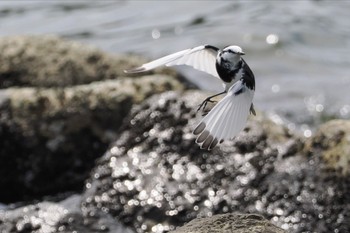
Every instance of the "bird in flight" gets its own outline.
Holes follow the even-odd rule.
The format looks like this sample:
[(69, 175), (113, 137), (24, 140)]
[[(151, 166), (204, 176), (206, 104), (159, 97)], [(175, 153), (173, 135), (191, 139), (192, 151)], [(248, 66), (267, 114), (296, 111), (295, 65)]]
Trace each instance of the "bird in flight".
[(148, 71), (163, 65), (169, 66), (182, 65), (186, 65), (207, 73), (221, 80), (224, 85), (224, 91), (207, 98), (200, 104), (198, 110), (205, 109), (208, 102), (215, 102), (211, 98), (225, 94), (227, 95), (217, 103), (203, 118), (192, 133), (197, 136), (196, 142), (203, 149), (212, 150), (218, 143), (222, 143), (225, 140), (234, 138), (245, 126), (249, 113), (256, 115), (253, 105), (253, 100), (255, 89), (255, 79), (253, 73), (248, 65), (242, 57), (245, 54), (239, 46), (234, 45), (228, 46), (221, 50), (215, 46), (209, 45), (202, 45), (189, 49), (183, 50), (144, 64), (142, 66), (124, 71), (126, 73), (136, 73)]

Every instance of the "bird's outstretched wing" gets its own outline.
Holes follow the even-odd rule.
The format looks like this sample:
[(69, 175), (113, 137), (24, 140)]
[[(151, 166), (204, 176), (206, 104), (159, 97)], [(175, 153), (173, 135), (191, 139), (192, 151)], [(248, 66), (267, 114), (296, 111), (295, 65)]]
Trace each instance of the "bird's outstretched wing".
[(223, 141), (227, 139), (231, 139), (235, 136), (245, 127), (252, 103), (254, 94), (254, 90), (246, 86), (245, 82), (242, 78), (234, 84), (229, 90), (227, 95), (216, 105), (213, 108), (202, 120), (195, 129), (193, 133), (197, 135), (196, 143), (200, 144), (202, 149), (206, 149), (210, 150)]
[(191, 66), (196, 69), (210, 74), (218, 78), (219, 78), (216, 69), (216, 57), (219, 49), (213, 46), (209, 45), (203, 45), (190, 49), (188, 49), (177, 52), (158, 59), (142, 65), (142, 66), (132, 69), (128, 70), (124, 70), (125, 73), (136, 73), (148, 71), (160, 66), (164, 65), (169, 66), (182, 65), (186, 65)]

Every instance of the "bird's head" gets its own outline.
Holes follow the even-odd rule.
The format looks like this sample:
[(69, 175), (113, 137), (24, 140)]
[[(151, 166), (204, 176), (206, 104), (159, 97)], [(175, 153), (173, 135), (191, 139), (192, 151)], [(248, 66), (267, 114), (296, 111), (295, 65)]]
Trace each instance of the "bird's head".
[(223, 49), (220, 55), (221, 57), (222, 58), (227, 61), (231, 61), (233, 63), (239, 62), (240, 56), (246, 54), (242, 51), (241, 47), (234, 45), (231, 46), (228, 46)]
[(228, 46), (223, 49), (223, 51), (225, 51), (232, 54), (244, 55), (245, 53), (243, 52), (241, 47), (234, 45), (230, 46)]

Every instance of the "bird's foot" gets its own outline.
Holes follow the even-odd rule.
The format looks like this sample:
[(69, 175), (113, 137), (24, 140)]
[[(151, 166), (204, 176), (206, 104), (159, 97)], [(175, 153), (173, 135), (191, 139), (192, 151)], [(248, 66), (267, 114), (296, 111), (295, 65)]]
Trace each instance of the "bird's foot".
[(205, 111), (204, 108), (202, 112), (202, 117), (206, 116), (210, 111), (208, 110)]
[(253, 103), (252, 102), (250, 109), (250, 114), (254, 114), (252, 115), (256, 116), (256, 114)]
[(205, 99), (199, 106), (197, 110), (197, 112), (201, 110), (202, 109), (204, 113), (205, 116), (209, 111), (205, 111), (206, 105), (207, 107), (208, 102), (212, 103), (216, 103), (218, 101), (215, 101), (211, 100), (211, 97), (209, 97)]

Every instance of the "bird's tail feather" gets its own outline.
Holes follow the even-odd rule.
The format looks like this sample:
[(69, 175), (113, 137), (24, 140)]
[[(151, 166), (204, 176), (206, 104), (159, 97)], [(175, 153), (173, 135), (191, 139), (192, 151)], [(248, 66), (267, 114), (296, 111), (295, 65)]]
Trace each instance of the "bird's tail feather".
[(250, 110), (252, 100), (253, 96), (249, 93), (244, 93), (237, 95), (230, 93), (222, 99), (202, 120), (196, 128), (193, 133), (198, 136), (196, 142), (201, 145), (201, 148), (206, 149), (211, 149), (216, 146), (217, 143), (227, 139), (231, 139), (237, 135), (245, 126)]

